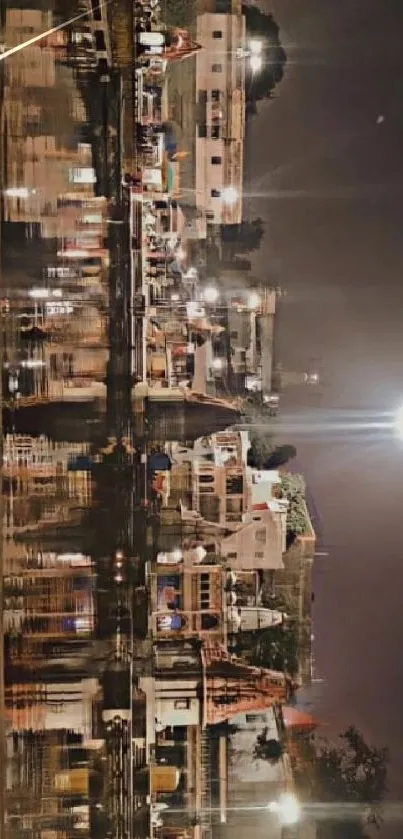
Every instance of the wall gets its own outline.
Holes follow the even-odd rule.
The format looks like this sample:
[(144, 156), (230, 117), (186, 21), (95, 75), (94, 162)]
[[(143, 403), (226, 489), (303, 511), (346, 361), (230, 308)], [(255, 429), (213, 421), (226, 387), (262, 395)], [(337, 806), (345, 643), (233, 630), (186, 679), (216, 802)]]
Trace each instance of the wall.
[[(199, 210), (206, 213), (207, 221), (214, 224), (229, 224), (240, 223), (242, 216), (244, 113), (244, 92), (245, 88), (244, 61), (238, 54), (245, 45), (245, 18), (240, 14), (218, 14), (206, 13), (199, 16), (197, 22), (197, 40), (204, 48), (197, 54), (196, 67), (196, 89), (198, 100), (198, 121), (196, 141), (196, 203)], [(239, 198), (232, 206), (225, 205), (220, 195), (222, 189), (229, 186), (236, 188)], [(214, 37), (214, 33), (221, 33), (221, 37)], [(216, 190), (218, 194), (212, 194), (212, 190)], [(215, 163), (211, 158), (218, 158)]]
[[(275, 570), (283, 568), (282, 549), (282, 535), (280, 527), (270, 510), (253, 511), (253, 521), (244, 525), (233, 533), (220, 541), (221, 555), (225, 557), (226, 563), (232, 570), (251, 570), (255, 569), (270, 570)], [(264, 541), (258, 536), (264, 529)]]

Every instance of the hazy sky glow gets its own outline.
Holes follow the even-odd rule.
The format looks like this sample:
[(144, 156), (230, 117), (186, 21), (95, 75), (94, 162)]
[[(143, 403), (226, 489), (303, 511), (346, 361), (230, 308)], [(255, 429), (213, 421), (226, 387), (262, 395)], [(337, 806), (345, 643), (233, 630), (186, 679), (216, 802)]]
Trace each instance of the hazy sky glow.
[[(254, 212), (267, 220), (265, 247), (255, 266), (268, 272), (289, 291), (279, 322), (279, 348), (282, 360), (292, 368), (313, 357), (321, 358), (329, 383), (319, 407), (330, 420), (353, 414), (365, 419), (393, 411), (403, 399), (403, 247), (401, 243), (403, 164), (403, 52), (401, 48), (403, 4), (397, 0), (345, 0), (338, 2), (278, 0), (266, 4), (280, 25), (290, 61), (278, 98), (262, 107), (252, 127), (254, 170), (248, 189), (263, 198), (254, 201)], [(331, 558), (318, 560), (315, 611), (316, 661), (321, 676), (325, 678), (319, 710), (336, 731), (353, 721), (381, 745), (388, 744), (392, 752), (391, 795), (399, 796), (402, 781), (403, 685), (401, 595), (403, 583), (401, 511), (403, 507), (403, 447), (392, 434), (331, 434), (315, 433), (316, 410), (299, 399), (301, 412), (312, 412), (313, 434), (293, 432), (301, 466), (307, 473)], [(383, 828), (382, 836), (402, 836), (403, 824)], [(267, 140), (257, 145), (263, 131)]]

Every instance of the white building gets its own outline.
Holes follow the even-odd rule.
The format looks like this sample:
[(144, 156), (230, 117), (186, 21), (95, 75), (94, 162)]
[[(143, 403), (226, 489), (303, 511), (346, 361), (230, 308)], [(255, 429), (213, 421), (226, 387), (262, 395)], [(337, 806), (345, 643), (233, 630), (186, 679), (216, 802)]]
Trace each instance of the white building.
[(242, 213), (243, 150), (245, 127), (245, 60), (244, 55), (246, 32), (245, 21), (239, 0), (231, 0), (229, 13), (205, 12), (197, 17), (197, 41), (202, 47), (196, 58), (196, 83), (198, 102), (198, 111), (196, 145), (196, 204), (198, 211), (205, 214), (208, 223), (217, 225), (241, 223)]

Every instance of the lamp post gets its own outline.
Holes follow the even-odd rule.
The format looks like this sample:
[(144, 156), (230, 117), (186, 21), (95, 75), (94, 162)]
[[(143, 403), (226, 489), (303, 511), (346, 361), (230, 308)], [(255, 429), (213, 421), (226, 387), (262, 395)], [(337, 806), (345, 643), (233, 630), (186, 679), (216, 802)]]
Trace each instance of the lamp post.
[(259, 72), (263, 65), (262, 53), (263, 51), (263, 41), (256, 39), (252, 39), (249, 43), (248, 47), (242, 48), (238, 50), (238, 56), (242, 59), (249, 59), (249, 66), (253, 75)]
[(284, 827), (290, 827), (300, 822), (302, 814), (302, 810), (301, 805), (297, 797), (292, 792), (284, 792), (277, 801), (270, 802), (267, 807), (272, 813), (276, 814), (280, 823)]

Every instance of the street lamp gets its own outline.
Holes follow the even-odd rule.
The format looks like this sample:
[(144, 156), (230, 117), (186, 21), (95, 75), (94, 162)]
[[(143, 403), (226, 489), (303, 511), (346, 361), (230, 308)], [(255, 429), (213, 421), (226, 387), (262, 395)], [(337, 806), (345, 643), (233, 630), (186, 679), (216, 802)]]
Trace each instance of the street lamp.
[(218, 289), (214, 286), (207, 286), (203, 292), (203, 296), (206, 303), (213, 305), (217, 302), (219, 297), (219, 293)]
[(238, 201), (239, 195), (238, 190), (233, 186), (229, 186), (224, 188), (221, 192), (221, 198), (224, 203), (229, 206), (234, 205)]
[(37, 190), (33, 188), (23, 187), (9, 187), (4, 190), (4, 194), (6, 197), (13, 198), (28, 199), (31, 195), (35, 195), (37, 192)]
[(252, 54), (250, 57), (249, 65), (250, 63), (250, 68), (253, 74), (260, 72), (261, 69), (263, 65), (263, 62), (261, 56), (257, 54)]
[(249, 43), (250, 51), (252, 55), (261, 55), (263, 48), (263, 42), (260, 40), (256, 39), (252, 39)]
[(292, 793), (284, 793), (279, 797), (278, 801), (270, 802), (268, 806), (269, 810), (277, 815), (282, 826), (291, 826), (297, 824), (301, 818), (301, 805), (296, 796)]
[(260, 295), (256, 292), (251, 292), (248, 298), (248, 308), (251, 310), (255, 310), (259, 308), (261, 304), (261, 299)]
[(396, 412), (394, 422), (394, 427), (397, 434), (400, 439), (403, 440), (403, 406), (401, 406)]

